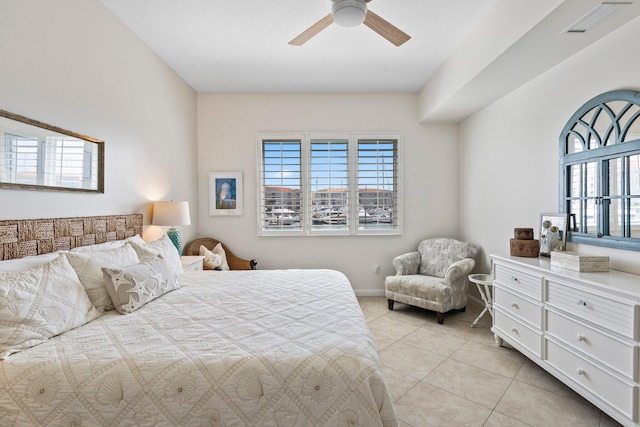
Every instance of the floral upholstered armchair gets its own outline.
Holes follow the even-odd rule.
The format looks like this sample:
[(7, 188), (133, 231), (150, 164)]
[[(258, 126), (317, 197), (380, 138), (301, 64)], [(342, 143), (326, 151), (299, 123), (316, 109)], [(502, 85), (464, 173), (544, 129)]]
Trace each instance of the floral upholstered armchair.
[(393, 265), (396, 270), (396, 275), (385, 277), (385, 294), (388, 301), (389, 310), (393, 310), (394, 302), (397, 301), (437, 312), (437, 322), (442, 325), (444, 318), (444, 313), (454, 309), (464, 311), (467, 304), (467, 296), (468, 276), (475, 265), (475, 258), (478, 248), (473, 244), (447, 238), (424, 239), (419, 245), (417, 251), (397, 256), (393, 261)]

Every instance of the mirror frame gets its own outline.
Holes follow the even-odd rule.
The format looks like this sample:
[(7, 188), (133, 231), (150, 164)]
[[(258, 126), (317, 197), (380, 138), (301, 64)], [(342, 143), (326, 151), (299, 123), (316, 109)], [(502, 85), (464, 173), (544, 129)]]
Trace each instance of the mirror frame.
[[(602, 189), (608, 187), (613, 180), (602, 166), (612, 159), (630, 158), (640, 155), (640, 138), (632, 128), (640, 125), (640, 92), (632, 90), (613, 90), (596, 96), (581, 106), (566, 123), (559, 137), (558, 203), (560, 211), (569, 214), (570, 223), (568, 227), (567, 240), (572, 243), (605, 247), (627, 250), (640, 251), (640, 236), (634, 235), (637, 229), (632, 228), (631, 209), (627, 207), (624, 211), (627, 230), (622, 229), (615, 235), (609, 234), (610, 228), (605, 226), (612, 216), (610, 210), (604, 208), (614, 199)], [(585, 228), (585, 219), (576, 221), (576, 216), (581, 214), (580, 210), (571, 211), (571, 183), (570, 167), (586, 163), (595, 163), (598, 171), (595, 175), (595, 195), (577, 195), (572, 198), (582, 203), (589, 199), (594, 199), (596, 204), (595, 221), (594, 227)], [(633, 200), (640, 195), (629, 186), (627, 191), (620, 195), (620, 199)], [(604, 128), (605, 132), (601, 134), (603, 129), (594, 117), (594, 113), (610, 119), (610, 125)], [(583, 151), (570, 152), (568, 144), (575, 138), (581, 143)], [(626, 106), (620, 111), (612, 109), (610, 105), (621, 101)], [(586, 180), (581, 176), (579, 185), (585, 185)], [(577, 228), (578, 222), (583, 226)]]
[(104, 141), (99, 139), (87, 136), (36, 120), (4, 110), (0, 109), (0, 117), (12, 120), (33, 126), (50, 131), (80, 139), (97, 144), (98, 151), (97, 155), (98, 159), (97, 172), (97, 189), (91, 189), (43, 185), (0, 182), (0, 188), (37, 190), (48, 191), (81, 192), (98, 193), (104, 193)]

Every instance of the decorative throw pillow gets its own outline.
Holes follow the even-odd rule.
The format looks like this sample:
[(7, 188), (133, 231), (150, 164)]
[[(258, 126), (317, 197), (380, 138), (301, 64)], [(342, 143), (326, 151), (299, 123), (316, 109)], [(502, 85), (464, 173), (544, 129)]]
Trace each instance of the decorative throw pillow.
[(79, 326), (98, 317), (100, 313), (94, 308), (76, 274), (64, 255), (60, 255), (49, 263), (18, 272), (0, 273), (0, 359), (5, 359), (11, 354), (34, 346), (44, 342), (49, 338)]
[(102, 267), (111, 267), (116, 268), (136, 264), (140, 262), (136, 253), (132, 246), (128, 243), (120, 248), (105, 251), (95, 252), (70, 252), (65, 254), (85, 289), (88, 296), (95, 307), (101, 312), (108, 310), (112, 310), (114, 307), (105, 285)]
[(174, 273), (174, 277), (176, 278), (184, 272), (179, 254), (176, 248), (170, 239), (165, 234), (162, 238), (146, 244), (142, 245), (132, 241), (131, 243), (138, 255), (140, 262), (149, 261), (160, 255), (169, 263)]
[(230, 270), (226, 257), (226, 253), (222, 246), (219, 242), (213, 249), (214, 250), (209, 250), (203, 245), (200, 246), (200, 256), (204, 256), (203, 264), (209, 269), (214, 269), (219, 268), (222, 270)]
[(160, 256), (152, 260), (121, 268), (103, 268), (105, 283), (116, 310), (123, 315), (133, 312), (147, 303), (166, 293), (174, 290), (180, 287), (174, 276), (173, 270), (169, 262)]

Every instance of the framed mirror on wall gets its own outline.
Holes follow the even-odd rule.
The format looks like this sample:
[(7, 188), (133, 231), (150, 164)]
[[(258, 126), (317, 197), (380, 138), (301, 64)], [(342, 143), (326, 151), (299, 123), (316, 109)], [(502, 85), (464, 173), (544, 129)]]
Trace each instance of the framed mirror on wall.
[(104, 141), (51, 125), (0, 109), (0, 188), (23, 189), (55, 191), (70, 191), (104, 193)]
[(575, 112), (567, 122), (560, 135), (559, 142), (559, 202), (560, 210), (569, 214), (570, 222), (567, 240), (573, 243), (640, 251), (640, 92), (629, 90), (615, 90), (601, 94), (588, 101)]

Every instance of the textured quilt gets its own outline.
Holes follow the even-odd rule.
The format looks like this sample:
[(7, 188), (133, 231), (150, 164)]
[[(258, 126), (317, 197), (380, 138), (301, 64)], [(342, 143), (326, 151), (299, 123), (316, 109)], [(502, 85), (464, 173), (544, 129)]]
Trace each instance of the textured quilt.
[(347, 279), (343, 274), (330, 270), (266, 270), (262, 271), (221, 271), (187, 272), (180, 277), (181, 289), (169, 293), (130, 314), (121, 315), (113, 310), (95, 320), (0, 362), (0, 426), (50, 425), (61, 426), (161, 426), (397, 426), (395, 414), (369, 330)]

